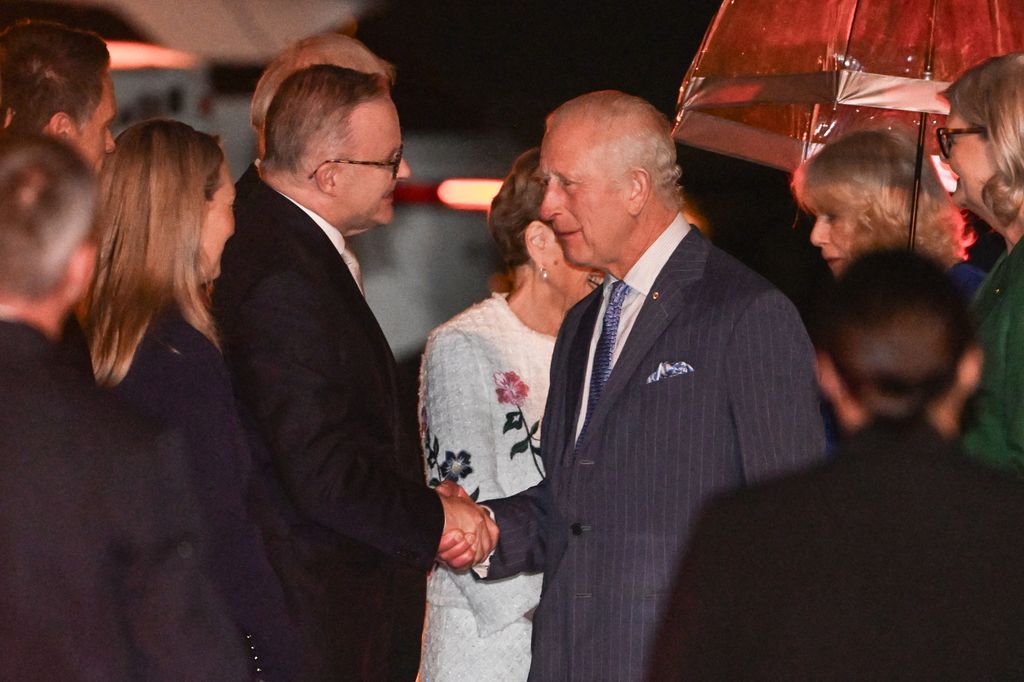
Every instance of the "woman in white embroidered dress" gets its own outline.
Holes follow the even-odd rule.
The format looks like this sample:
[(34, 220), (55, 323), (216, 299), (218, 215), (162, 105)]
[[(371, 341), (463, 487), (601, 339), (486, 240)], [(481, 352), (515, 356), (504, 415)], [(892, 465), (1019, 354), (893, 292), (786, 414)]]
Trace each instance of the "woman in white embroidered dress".
[[(435, 330), (428, 341), (421, 373), (420, 410), (428, 484), (433, 486), (446, 479), (459, 484), (474, 498), (485, 500), (513, 495), (539, 482), (544, 477), (539, 448), (541, 419), (548, 389), (550, 363), (556, 334), (567, 311), (594, 287), (588, 272), (569, 266), (551, 228), (538, 218), (544, 187), (535, 179), (540, 150), (532, 149), (519, 156), (494, 200), (488, 218), (488, 226), (508, 269), (513, 288), (507, 296), (499, 294), (469, 308)], [(539, 599), (542, 576), (535, 573), (487, 584), (438, 566), (428, 581), (428, 609), (421, 669), (422, 682), (450, 680), (525, 680), (530, 667), (531, 614)]]

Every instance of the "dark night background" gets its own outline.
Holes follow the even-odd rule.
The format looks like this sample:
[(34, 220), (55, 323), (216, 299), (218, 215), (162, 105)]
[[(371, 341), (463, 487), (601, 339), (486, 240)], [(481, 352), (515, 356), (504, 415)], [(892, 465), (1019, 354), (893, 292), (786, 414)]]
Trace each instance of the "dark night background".
[[(720, 3), (715, 0), (636, 0), (629, 2), (576, 2), (444, 0), (440, 2), (392, 2), (367, 15), (354, 34), (398, 67), (398, 80), (394, 96), (406, 129), (507, 131), (523, 149), (540, 142), (545, 115), (563, 101), (592, 90), (614, 88), (644, 97), (668, 115), (673, 115), (680, 84)], [(772, 280), (806, 313), (813, 292), (828, 275), (823, 263), (808, 242), (809, 223), (796, 220), (786, 173), (680, 145), (679, 153), (688, 203), (706, 219), (706, 229), (715, 242)]]

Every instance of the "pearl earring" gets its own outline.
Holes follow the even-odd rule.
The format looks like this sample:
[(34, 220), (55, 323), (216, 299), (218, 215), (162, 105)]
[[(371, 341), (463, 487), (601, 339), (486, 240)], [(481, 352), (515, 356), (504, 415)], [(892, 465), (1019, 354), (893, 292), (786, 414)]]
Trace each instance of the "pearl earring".
[(542, 280), (547, 281), (549, 276), (549, 274), (547, 270), (543, 267), (541, 267), (540, 270), (540, 276)]

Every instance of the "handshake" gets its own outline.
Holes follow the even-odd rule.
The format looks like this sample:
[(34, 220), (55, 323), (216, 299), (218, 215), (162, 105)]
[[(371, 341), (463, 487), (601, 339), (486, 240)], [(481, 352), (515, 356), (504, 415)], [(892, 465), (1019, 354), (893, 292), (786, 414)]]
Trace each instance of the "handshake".
[(490, 555), (498, 541), (499, 531), (489, 512), (475, 503), (461, 487), (450, 481), (444, 481), (434, 489), (439, 496), (444, 510), (444, 527), (438, 549), (437, 559), (454, 570), (466, 570), (482, 562)]

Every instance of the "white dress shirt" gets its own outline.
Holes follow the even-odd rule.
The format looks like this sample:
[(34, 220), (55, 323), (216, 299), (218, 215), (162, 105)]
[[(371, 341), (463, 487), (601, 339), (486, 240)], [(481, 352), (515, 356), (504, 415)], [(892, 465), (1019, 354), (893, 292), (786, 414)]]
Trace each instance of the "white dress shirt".
[[(656, 279), (675, 250), (691, 228), (680, 213), (648, 248), (623, 278), (629, 289), (622, 306), (618, 331), (612, 355), (612, 369), (617, 360), (644, 303), (650, 293)], [(593, 360), (600, 335), (604, 314), (607, 308), (612, 284), (618, 280), (608, 273), (603, 284), (602, 300), (591, 341), (576, 430), (576, 439), (581, 432), (587, 411)]]
[(344, 237), (339, 230), (313, 211), (307, 208), (284, 193), (278, 192), (280, 194), (306, 213), (325, 234), (334, 246), (346, 264), (361, 293), (365, 295), (360, 266), (354, 253), (347, 249)]

